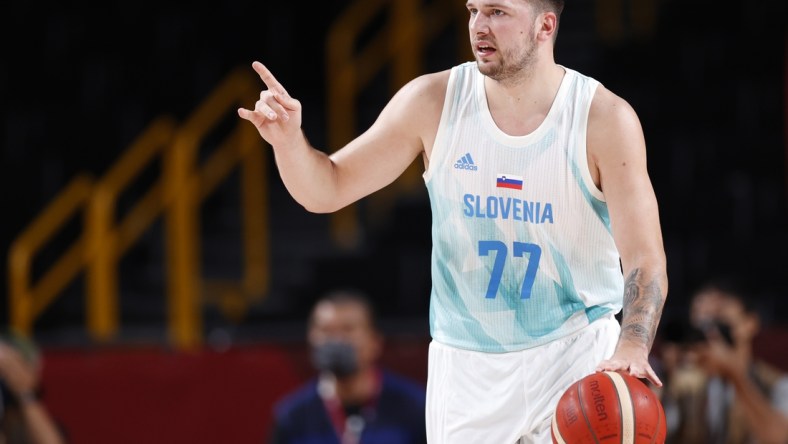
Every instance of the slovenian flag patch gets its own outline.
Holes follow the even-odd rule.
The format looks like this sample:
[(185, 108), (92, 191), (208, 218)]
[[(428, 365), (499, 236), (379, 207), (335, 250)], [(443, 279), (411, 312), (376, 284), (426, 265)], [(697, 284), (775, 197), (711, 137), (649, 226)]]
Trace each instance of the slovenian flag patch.
[(523, 177), (509, 174), (498, 174), (496, 181), (496, 188), (507, 188), (511, 189), (522, 190), (523, 184)]

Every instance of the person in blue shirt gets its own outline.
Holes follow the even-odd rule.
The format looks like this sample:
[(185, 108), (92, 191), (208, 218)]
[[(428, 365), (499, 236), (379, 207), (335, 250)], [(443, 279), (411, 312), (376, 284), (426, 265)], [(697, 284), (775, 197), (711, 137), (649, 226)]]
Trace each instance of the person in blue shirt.
[(426, 389), (414, 381), (381, 367), (379, 362), (383, 349), (383, 338), (376, 325), (373, 307), (364, 294), (351, 290), (337, 290), (326, 295), (315, 304), (309, 320), (308, 335), (312, 361), (318, 372), (317, 376), (278, 401), (274, 408), (274, 420), (268, 444), (426, 444), (425, 408)]

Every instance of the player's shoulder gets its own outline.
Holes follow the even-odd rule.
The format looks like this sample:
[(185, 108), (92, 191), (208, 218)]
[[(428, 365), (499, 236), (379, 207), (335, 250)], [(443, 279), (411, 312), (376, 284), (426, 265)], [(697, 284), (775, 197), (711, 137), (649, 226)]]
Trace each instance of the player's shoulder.
[(597, 88), (590, 105), (587, 123), (587, 143), (588, 155), (597, 161), (610, 156), (620, 156), (621, 152), (638, 153), (643, 153), (645, 148), (643, 130), (638, 116), (635, 110), (626, 100), (600, 84)]
[(625, 127), (640, 123), (636, 112), (629, 102), (601, 84), (599, 84), (592, 99), (589, 111), (589, 129), (596, 126), (603, 127), (607, 127), (611, 125), (615, 127), (621, 125)]
[(408, 82), (402, 89), (401, 93), (405, 95), (408, 99), (420, 104), (426, 105), (432, 103), (442, 105), (445, 96), (450, 74), (450, 69), (421, 75)]
[(421, 75), (404, 85), (390, 101), (384, 112), (382, 120), (386, 122), (390, 122), (405, 133), (410, 134), (416, 133), (425, 138), (429, 138), (429, 134), (437, 128), (445, 98), (449, 72), (438, 72)]

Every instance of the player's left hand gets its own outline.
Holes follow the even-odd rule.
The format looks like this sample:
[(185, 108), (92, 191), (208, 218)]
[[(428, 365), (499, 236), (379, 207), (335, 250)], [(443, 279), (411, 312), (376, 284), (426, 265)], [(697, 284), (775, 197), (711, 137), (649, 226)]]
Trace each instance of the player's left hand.
[(644, 345), (620, 340), (612, 357), (603, 361), (597, 366), (596, 371), (617, 371), (628, 372), (632, 377), (648, 379), (652, 383), (659, 387), (663, 385), (648, 361), (648, 350)]

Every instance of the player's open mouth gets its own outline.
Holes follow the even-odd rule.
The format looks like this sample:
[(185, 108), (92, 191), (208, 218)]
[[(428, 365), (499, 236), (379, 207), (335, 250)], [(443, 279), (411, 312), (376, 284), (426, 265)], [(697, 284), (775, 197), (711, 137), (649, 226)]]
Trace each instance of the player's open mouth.
[(480, 43), (476, 45), (476, 50), (477, 54), (481, 57), (484, 57), (489, 56), (496, 52), (496, 49), (492, 46), (486, 43)]

